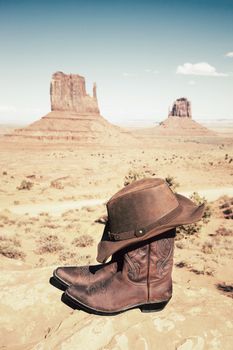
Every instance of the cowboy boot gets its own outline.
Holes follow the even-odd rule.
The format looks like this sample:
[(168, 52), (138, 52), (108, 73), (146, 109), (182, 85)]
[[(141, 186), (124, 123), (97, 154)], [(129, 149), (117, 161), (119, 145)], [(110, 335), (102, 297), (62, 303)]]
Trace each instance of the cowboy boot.
[(155, 238), (133, 245), (124, 255), (123, 266), (112, 277), (95, 282), (86, 287), (82, 286), (72, 286), (67, 289), (66, 296), (76, 303), (78, 307), (88, 312), (103, 315), (113, 315), (131, 309), (139, 307), (142, 312), (148, 312), (157, 311), (163, 308), (170, 299), (172, 295), (172, 281), (171, 277), (173, 261), (173, 256), (175, 229), (172, 229)]
[(78, 285), (87, 286), (93, 283), (95, 283), (103, 279), (109, 278), (117, 272), (117, 263), (116, 259), (117, 255), (120, 260), (119, 254), (115, 254), (110, 262), (103, 264), (92, 265), (78, 266), (69, 266), (59, 267), (55, 269), (53, 273), (53, 277), (66, 288), (72, 285)]

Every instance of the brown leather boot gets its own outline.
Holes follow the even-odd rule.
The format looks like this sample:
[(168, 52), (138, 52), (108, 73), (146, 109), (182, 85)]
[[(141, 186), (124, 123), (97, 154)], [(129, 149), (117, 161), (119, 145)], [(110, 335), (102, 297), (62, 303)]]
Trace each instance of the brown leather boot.
[(118, 268), (117, 272), (110, 277), (103, 278), (87, 286), (72, 286), (67, 289), (66, 295), (74, 301), (78, 307), (88, 312), (103, 315), (113, 315), (131, 309), (139, 307), (142, 312), (146, 312), (157, 311), (165, 306), (172, 296), (172, 281), (171, 276), (173, 261), (173, 256), (175, 228), (154, 238), (137, 244), (131, 247), (124, 255), (123, 267)]
[(109, 278), (117, 272), (117, 263), (115, 259), (112, 259), (109, 263), (103, 264), (92, 265), (80, 266), (69, 266), (59, 267), (54, 270), (53, 274), (54, 278), (60, 282), (65, 288), (72, 285), (78, 285), (87, 286), (93, 283), (95, 283), (103, 279)]

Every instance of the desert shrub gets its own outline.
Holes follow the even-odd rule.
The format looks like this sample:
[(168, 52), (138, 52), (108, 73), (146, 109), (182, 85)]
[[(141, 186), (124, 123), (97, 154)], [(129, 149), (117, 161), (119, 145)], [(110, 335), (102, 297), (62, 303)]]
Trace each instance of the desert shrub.
[(58, 189), (64, 189), (64, 185), (59, 181), (58, 180), (54, 180), (50, 182), (50, 187)]
[(177, 228), (177, 238), (179, 239), (184, 237), (188, 235), (192, 235), (197, 234), (199, 233), (203, 225), (203, 224), (207, 224), (210, 220), (211, 215), (212, 215), (210, 206), (207, 201), (205, 197), (201, 197), (197, 192), (193, 192), (193, 193), (190, 197), (191, 200), (197, 205), (199, 205), (203, 203), (205, 204), (205, 207), (202, 219), (198, 222), (192, 224), (186, 225), (182, 225), (178, 227)]
[(8, 237), (4, 235), (0, 235), (0, 242), (6, 241), (11, 243), (16, 247), (21, 247), (21, 243), (19, 239), (15, 236), (11, 237)]
[(175, 266), (179, 268), (189, 267), (188, 266), (188, 265), (185, 261), (181, 261), (175, 264)]
[(17, 259), (24, 260), (26, 256), (25, 253), (17, 249), (12, 246), (3, 246), (5, 247), (0, 246), (0, 254), (8, 258), (13, 259)]
[(146, 176), (144, 172), (141, 172), (134, 170), (131, 169), (125, 177), (124, 180), (124, 186), (126, 186), (130, 184), (135, 181), (145, 178)]
[(203, 223), (207, 224), (210, 220), (211, 214), (212, 216), (211, 208), (205, 197), (201, 197), (198, 193), (199, 192), (193, 192), (193, 193), (190, 197), (191, 200), (198, 205), (205, 204), (205, 207), (204, 212), (202, 218)]
[(72, 242), (72, 244), (76, 246), (77, 247), (88, 247), (93, 245), (94, 241), (92, 237), (90, 235), (86, 234), (85, 235), (81, 235), (80, 237), (75, 238)]
[(20, 185), (20, 186), (17, 187), (18, 190), (29, 190), (33, 187), (33, 183), (29, 181), (25, 180), (23, 180)]
[(233, 230), (225, 228), (225, 227), (220, 226), (215, 232), (215, 235), (218, 236), (232, 236), (233, 238)]
[(17, 259), (24, 260), (25, 256), (26, 256), (24, 252), (16, 248), (16, 247), (12, 241), (10, 240), (0, 240), (0, 254), (8, 258), (13, 259)]
[(124, 178), (124, 186), (126, 186), (130, 184), (135, 181), (148, 177), (152, 177), (156, 175), (154, 171), (150, 169), (146, 168), (146, 166), (143, 166), (143, 170), (130, 169), (128, 172), (128, 173)]
[(38, 244), (39, 242), (39, 247), (35, 250), (36, 254), (55, 253), (63, 249), (63, 246), (59, 241), (58, 237), (55, 235), (47, 235), (49, 236), (44, 236), (40, 237), (37, 241)]
[(39, 216), (49, 216), (49, 213), (47, 212), (41, 212), (40, 211)]
[(201, 249), (203, 253), (208, 254), (214, 253), (213, 252), (213, 244), (210, 242), (205, 242), (202, 247)]
[(62, 251), (59, 255), (59, 261), (64, 262), (80, 263), (79, 262), (79, 258), (76, 253), (68, 251), (64, 250), (66, 251)]
[(173, 191), (174, 191), (179, 187), (179, 183), (177, 182), (176, 178), (169, 175), (165, 178), (166, 181)]
[(48, 223), (46, 223), (40, 227), (44, 228), (55, 229), (56, 229), (60, 227), (61, 226), (50, 222)]

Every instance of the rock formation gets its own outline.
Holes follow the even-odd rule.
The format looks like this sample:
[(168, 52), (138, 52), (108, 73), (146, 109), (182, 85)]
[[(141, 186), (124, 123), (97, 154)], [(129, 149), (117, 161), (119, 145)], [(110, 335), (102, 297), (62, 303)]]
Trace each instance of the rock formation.
[(175, 116), (180, 117), (185, 117), (192, 118), (191, 107), (191, 103), (187, 98), (183, 97), (181, 97), (174, 102), (171, 110), (169, 113), (169, 117)]
[(195, 136), (211, 136), (215, 135), (215, 133), (193, 120), (192, 121), (191, 106), (191, 102), (186, 98), (182, 97), (175, 101), (167, 119), (166, 119), (159, 124), (159, 126), (155, 127), (150, 131), (151, 135), (154, 134), (164, 136), (186, 136), (190, 137)]
[(85, 82), (85, 78), (79, 75), (75, 74), (71, 74), (67, 75), (62, 72), (57, 72), (53, 74), (50, 86), (50, 90), (51, 108), (52, 111), (70, 111), (80, 113), (95, 114), (99, 114), (99, 110), (98, 105), (96, 91), (96, 84), (94, 84), (93, 89), (93, 97), (89, 96), (86, 92)]
[(127, 141), (134, 142), (134, 138), (131, 133), (111, 124), (100, 115), (98, 104), (96, 88), (96, 84), (93, 85), (93, 96), (87, 95), (85, 84), (85, 78), (77, 74), (65, 74), (62, 72), (55, 72), (52, 76), (50, 88), (51, 112), (46, 115), (39, 120), (22, 129), (17, 129), (12, 133), (5, 136), (15, 141), (15, 138), (31, 139), (47, 141), (71, 141), (78, 142), (84, 145), (90, 143), (100, 144), (104, 143), (111, 144)]

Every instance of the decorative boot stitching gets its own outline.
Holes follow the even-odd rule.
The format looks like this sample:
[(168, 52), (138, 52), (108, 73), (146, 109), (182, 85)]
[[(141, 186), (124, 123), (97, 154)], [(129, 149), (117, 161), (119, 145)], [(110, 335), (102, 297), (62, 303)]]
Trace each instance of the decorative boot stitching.
[(147, 245), (140, 247), (129, 252), (125, 255), (125, 258), (129, 265), (128, 276), (132, 281), (137, 281), (140, 275), (140, 263), (144, 256), (145, 257), (147, 254)]
[(137, 261), (132, 261), (128, 254), (125, 255), (125, 260), (126, 260), (129, 266), (128, 272), (127, 274), (130, 280), (135, 281), (137, 280), (140, 273), (140, 267), (139, 263), (135, 262)]
[(156, 251), (157, 259), (156, 264), (157, 278), (161, 278), (165, 276), (170, 269), (172, 263), (173, 245), (171, 239), (167, 238), (169, 239), (162, 239), (157, 241)]

